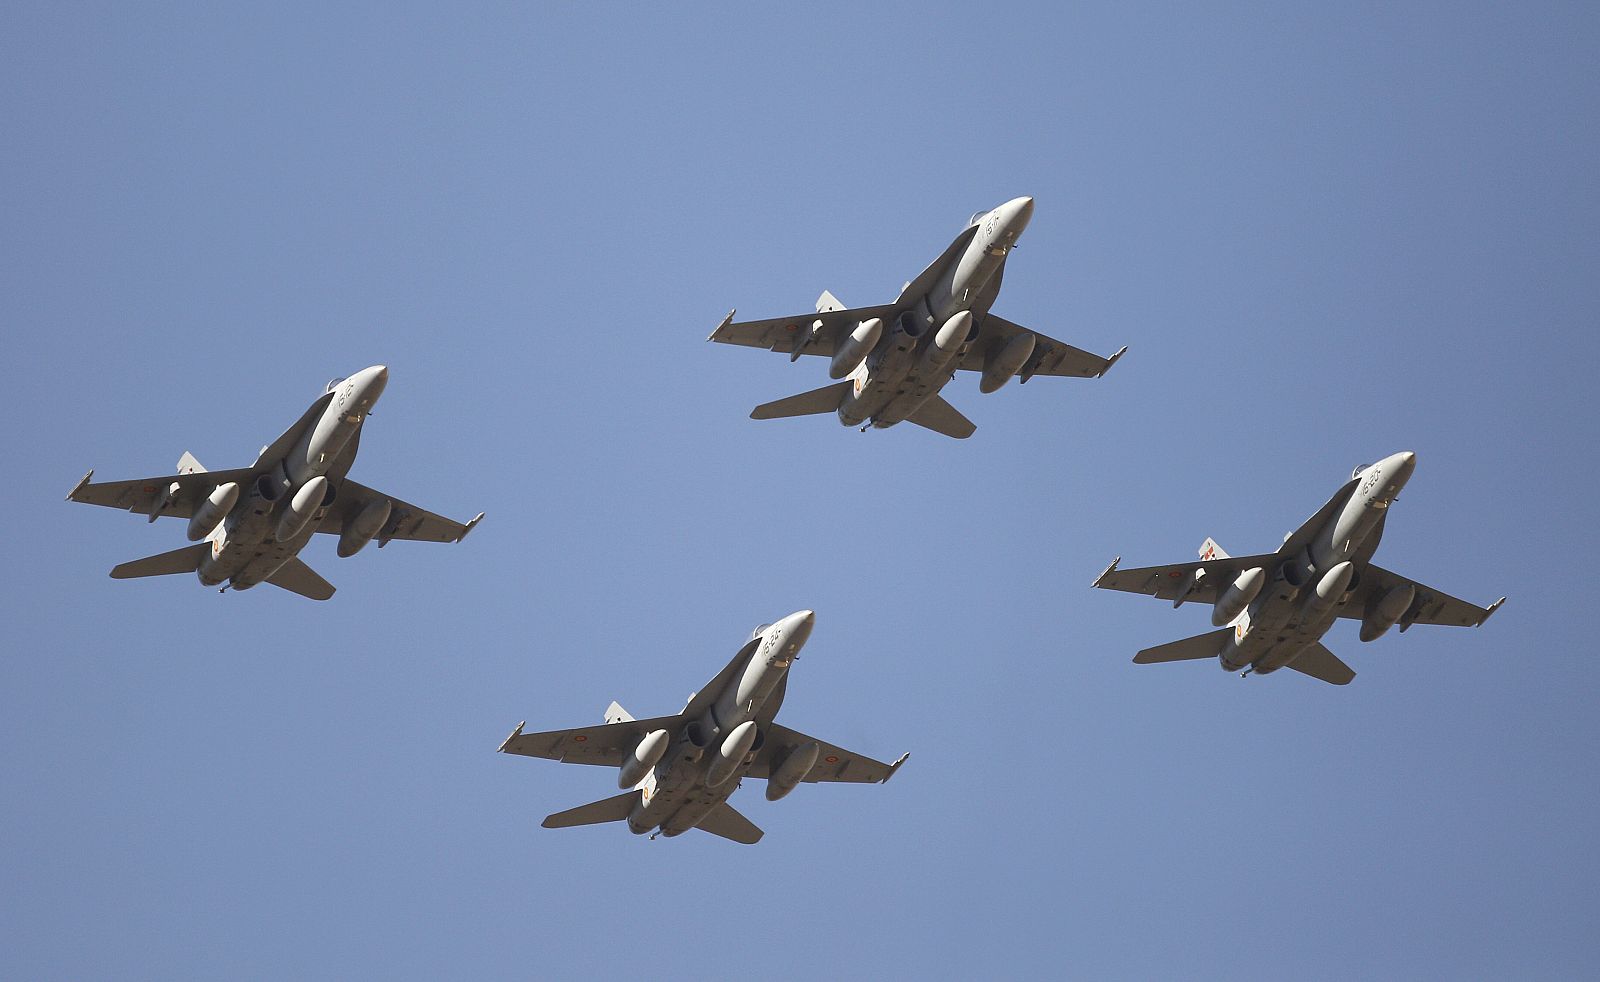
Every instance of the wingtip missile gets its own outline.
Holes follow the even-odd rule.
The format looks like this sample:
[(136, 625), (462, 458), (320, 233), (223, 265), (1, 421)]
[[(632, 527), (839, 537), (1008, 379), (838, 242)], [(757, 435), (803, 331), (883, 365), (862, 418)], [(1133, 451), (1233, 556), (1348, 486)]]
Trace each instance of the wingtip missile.
[[(480, 512), (464, 526), (462, 532), (458, 535), (454, 541), (458, 543), (462, 542), (479, 523), (484, 516), (485, 512)], [(380, 543), (380, 548), (382, 547), (382, 543)]]
[(1120, 562), (1120, 556), (1117, 556), (1095, 579), (1090, 586), (1096, 589), (1106, 577), (1116, 570)]
[(732, 323), (734, 317), (736, 312), (736, 308), (730, 310), (726, 316), (719, 324), (715, 330), (707, 337), (706, 341), (711, 341), (716, 340), (718, 334)]
[(899, 769), (909, 758), (909, 752), (903, 754), (893, 763), (890, 766), (887, 774), (880, 783), (886, 784), (891, 779), (892, 779)]
[(1127, 351), (1128, 347), (1125, 345), (1107, 359), (1105, 366), (1097, 373), (1096, 378), (1103, 377), (1117, 362)]
[(71, 490), (66, 498), (69, 501), (75, 500), (76, 495), (86, 486), (90, 483), (94, 472), (91, 468)]
[(512, 732), (502, 743), (496, 751), (504, 754), (508, 745), (522, 733), (526, 723), (525, 719), (524, 721), (520, 722)]

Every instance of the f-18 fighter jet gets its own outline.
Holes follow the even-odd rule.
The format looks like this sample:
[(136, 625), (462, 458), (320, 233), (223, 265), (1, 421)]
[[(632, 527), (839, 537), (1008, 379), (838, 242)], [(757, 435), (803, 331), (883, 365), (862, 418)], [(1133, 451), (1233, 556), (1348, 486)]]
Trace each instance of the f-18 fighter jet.
[(938, 394), (959, 369), (981, 372), (980, 391), (991, 394), (1016, 376), (1023, 382), (1038, 374), (1087, 378), (1102, 376), (1127, 349), (1104, 359), (989, 313), (999, 291), (1007, 258), (1032, 216), (1033, 198), (1019, 197), (973, 217), (941, 256), (904, 287), (893, 304), (848, 309), (826, 290), (817, 301), (816, 313), (734, 324), (732, 311), (708, 340), (788, 353), (792, 363), (805, 353), (831, 359), (830, 376), (843, 381), (756, 407), (751, 418), (765, 419), (837, 412), (843, 425), (885, 428), (905, 420), (955, 438), (970, 437), (976, 427)]
[(745, 776), (765, 779), (767, 800), (781, 799), (802, 782), (886, 783), (907, 758), (888, 765), (776, 724), (774, 718), (784, 698), (789, 669), (813, 629), (814, 613), (805, 609), (758, 628), (730, 662), (676, 715), (637, 721), (614, 701), (606, 712), (604, 725), (528, 734), (521, 723), (499, 748), (503, 752), (567, 762), (619, 767), (618, 782), (624, 793), (546, 817), (543, 827), (558, 828), (624, 821), (635, 835), (653, 831), (671, 837), (695, 828), (742, 843), (754, 844), (764, 833), (726, 802)]
[(209, 473), (186, 451), (179, 460), (176, 475), (93, 484), (91, 470), (68, 495), (69, 500), (130, 510), (147, 516), (150, 522), (163, 515), (187, 519), (191, 546), (115, 566), (109, 574), (116, 579), (196, 572), (203, 585), (245, 590), (263, 581), (315, 600), (328, 600), (336, 590), (297, 556), (315, 531), (339, 535), (338, 556), (351, 557), (376, 537), (380, 548), (394, 538), (457, 543), (482, 519), (482, 513), (463, 525), (346, 478), (356, 456), (363, 423), (387, 384), (388, 370), (381, 364), (332, 382), (294, 425), (261, 451), (253, 466)]
[(1226, 671), (1265, 674), (1285, 667), (1334, 684), (1348, 684), (1356, 673), (1319, 642), (1338, 616), (1361, 620), (1360, 641), (1374, 641), (1398, 622), (1402, 633), (1415, 623), (1480, 626), (1503, 604), (1505, 597), (1482, 609), (1377, 566), (1370, 561), (1379, 543), (1390, 508), (1415, 469), (1415, 453), (1402, 452), (1356, 469), (1349, 481), (1298, 530), (1289, 534), (1275, 554), (1230, 558), (1210, 537), (1201, 545), (1199, 562), (1119, 571), (1120, 556), (1093, 582), (1095, 587), (1154, 595), (1178, 607), (1188, 600), (1213, 604), (1212, 622), (1221, 629), (1141, 651), (1132, 660), (1144, 664), (1216, 657)]

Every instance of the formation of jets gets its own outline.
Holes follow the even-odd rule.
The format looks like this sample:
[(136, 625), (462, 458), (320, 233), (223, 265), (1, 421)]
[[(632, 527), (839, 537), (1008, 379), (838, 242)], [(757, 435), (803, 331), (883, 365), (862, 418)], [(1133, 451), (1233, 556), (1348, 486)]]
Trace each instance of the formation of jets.
[[(971, 437), (976, 427), (939, 394), (961, 369), (979, 372), (982, 393), (1039, 375), (1098, 378), (1128, 350), (1100, 357), (992, 314), (1008, 257), (1033, 216), (1033, 198), (1019, 197), (972, 217), (963, 232), (889, 304), (849, 309), (825, 291), (811, 314), (739, 323), (729, 314), (708, 340), (829, 359), (832, 384), (755, 407), (756, 420), (835, 412), (845, 426), (887, 428), (906, 421), (956, 439)], [(244, 468), (208, 472), (186, 451), (173, 475), (95, 484), (90, 471), (69, 494), (69, 500), (130, 510), (152, 522), (163, 516), (187, 519), (189, 546), (114, 566), (114, 579), (195, 572), (202, 584), (240, 591), (264, 582), (315, 600), (329, 600), (335, 589), (298, 557), (317, 531), (338, 536), (338, 556), (352, 556), (373, 539), (461, 542), (484, 515), (461, 524), (349, 480), (364, 423), (389, 380), (380, 364), (332, 382), (298, 420)], [(1174, 603), (1210, 603), (1214, 631), (1137, 652), (1137, 664), (1216, 658), (1227, 671), (1265, 675), (1284, 667), (1333, 684), (1347, 684), (1356, 674), (1320, 642), (1337, 618), (1359, 619), (1362, 642), (1417, 623), (1481, 626), (1506, 599), (1482, 609), (1373, 564), (1390, 509), (1417, 466), (1415, 453), (1401, 452), (1361, 468), (1273, 553), (1233, 558), (1207, 537), (1197, 562), (1123, 570), (1116, 559), (1094, 582), (1095, 587), (1156, 596)], [(529, 734), (519, 725), (499, 748), (504, 753), (617, 767), (620, 794), (547, 816), (547, 829), (625, 821), (631, 832), (672, 837), (695, 828), (741, 843), (756, 843), (764, 833), (727, 802), (745, 777), (765, 780), (768, 800), (781, 799), (802, 782), (884, 783), (907, 758), (886, 764), (777, 724), (793, 660), (811, 635), (815, 615), (804, 609), (757, 629), (729, 663), (675, 715), (636, 720), (613, 701), (601, 725)]]

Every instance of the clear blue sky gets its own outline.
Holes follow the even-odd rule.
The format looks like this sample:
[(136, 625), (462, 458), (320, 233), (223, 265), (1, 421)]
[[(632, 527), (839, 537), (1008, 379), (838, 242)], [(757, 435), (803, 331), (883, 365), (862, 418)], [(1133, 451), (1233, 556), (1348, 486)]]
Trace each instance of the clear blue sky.
[[(0, 15), (0, 386), (10, 479), (0, 731), (0, 975), (13, 978), (1042, 977), (1578, 977), (1597, 970), (1594, 389), (1600, 304), (1600, 16), (1592, 4), (1096, 5), (731, 5), (710, 9), (593, 5), (10, 5)], [(945, 392), (980, 428), (966, 443), (909, 428), (859, 435), (826, 418), (753, 423), (752, 405), (824, 383), (824, 367), (702, 341), (731, 306), (750, 318), (806, 310), (824, 287), (857, 305), (889, 300), (977, 211), (1023, 193), (1038, 200), (996, 311), (1095, 352), (1131, 351), (1104, 381), (1041, 380), (984, 397), (967, 377)], [(352, 477), (482, 527), (460, 547), (399, 543), (340, 561), (320, 538), (304, 556), (341, 589), (322, 606), (269, 588), (220, 597), (189, 578), (113, 582), (112, 564), (182, 545), (182, 527), (61, 501), (86, 468), (107, 480), (167, 472), (185, 448), (213, 468), (246, 465), (333, 377), (382, 361), (392, 373)], [(1185, 561), (1208, 533), (1236, 554), (1271, 549), (1362, 463), (1404, 448), (1420, 456), (1377, 558), (1386, 566), (1477, 603), (1512, 597), (1483, 630), (1419, 629), (1363, 646), (1345, 621), (1326, 640), (1361, 673), (1342, 690), (1289, 673), (1241, 682), (1210, 665), (1132, 666), (1134, 650), (1206, 629), (1206, 611), (1088, 589), (1104, 564)], [(649, 843), (616, 827), (540, 830), (544, 814), (613, 793), (612, 772), (495, 755), (508, 730), (595, 723), (612, 697), (640, 715), (675, 712), (760, 622), (804, 606), (819, 617), (782, 714), (789, 725), (908, 766), (887, 787), (811, 786), (769, 805), (754, 782), (734, 799), (768, 834), (754, 849), (699, 835)]]

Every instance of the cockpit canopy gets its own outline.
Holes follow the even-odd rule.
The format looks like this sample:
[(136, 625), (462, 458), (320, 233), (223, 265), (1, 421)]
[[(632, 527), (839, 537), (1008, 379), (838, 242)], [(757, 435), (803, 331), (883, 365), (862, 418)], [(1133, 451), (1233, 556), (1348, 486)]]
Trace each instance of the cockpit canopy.
[(754, 640), (762, 635), (772, 625), (768, 623), (764, 623), (758, 625), (753, 631), (749, 639), (747, 640)]
[(1352, 480), (1358, 477), (1366, 470), (1375, 465), (1369, 463), (1367, 464), (1358, 465), (1353, 471), (1351, 477)]
[(989, 210), (983, 210), (974, 213), (969, 219), (968, 224), (963, 228), (970, 228), (978, 224), (983, 218), (989, 214)]
[(338, 377), (329, 381), (326, 385), (324, 390), (324, 394), (333, 392), (337, 386), (346, 381), (348, 377)]

